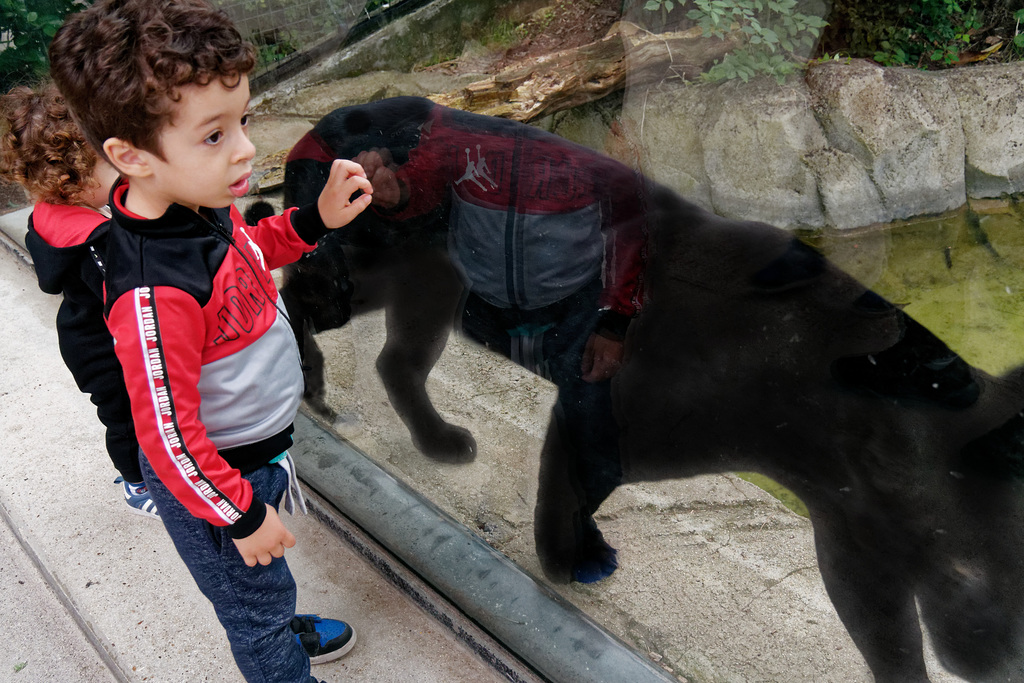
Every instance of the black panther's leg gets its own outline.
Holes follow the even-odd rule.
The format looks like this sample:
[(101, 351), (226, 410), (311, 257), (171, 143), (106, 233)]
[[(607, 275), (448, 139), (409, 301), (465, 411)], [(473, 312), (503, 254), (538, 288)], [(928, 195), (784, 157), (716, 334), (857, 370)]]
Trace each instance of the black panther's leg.
[(1021, 563), (1019, 559), (1006, 558), (991, 565), (983, 558), (971, 557), (974, 544), (1001, 543), (991, 531), (983, 531), (977, 538), (965, 539), (962, 545), (967, 552), (953, 552), (943, 566), (933, 568), (923, 580), (918, 596), (922, 619), (931, 637), (938, 658), (944, 667), (967, 680), (976, 681), (1019, 680), (1024, 673), (1024, 643), (1022, 639)]
[(326, 389), (325, 362), (323, 353), (315, 341), (308, 325), (304, 325), (300, 345), (302, 352), (303, 370), (305, 382), (304, 398), (310, 408), (326, 419), (333, 423), (337, 416), (337, 412), (326, 403)]
[(953, 463), (944, 497), (943, 531), (929, 543), (929, 563), (920, 580), (918, 599), (924, 624), (932, 637), (939, 660), (953, 672), (969, 680), (1016, 680), (1024, 676), (1024, 484), (1024, 414), (1018, 412), (1002, 425), (966, 445)]
[(922, 636), (912, 586), (904, 575), (889, 570), (892, 558), (856, 541), (850, 529), (845, 514), (837, 508), (814, 507), (811, 512), (819, 567), (828, 593), (839, 616), (870, 668), (878, 683), (911, 683), (929, 681), (923, 656)]
[[(616, 551), (605, 542), (592, 517), (601, 504), (621, 482), (622, 472), (618, 446), (619, 430), (612, 411), (610, 380), (591, 384), (582, 379), (583, 352), (597, 322), (600, 281), (595, 281), (575, 294), (551, 306), (535, 310), (501, 309), (471, 294), (463, 310), (463, 329), (470, 337), (528, 369), (555, 382), (559, 391), (544, 449), (536, 519), (541, 527), (536, 530), (542, 562), (550, 560), (552, 573), (561, 574), (562, 553), (571, 551), (571, 579), (589, 583), (605, 578), (617, 569)], [(566, 548), (554, 547), (562, 542), (571, 544)], [(571, 511), (563, 507), (570, 503), (575, 506)], [(567, 524), (573, 529), (569, 536)]]
[(337, 415), (326, 403), (326, 385), (324, 357), (313, 336), (313, 331), (320, 332), (341, 327), (349, 320), (351, 313), (351, 300), (353, 288), (349, 279), (346, 260), (340, 244), (325, 238), (324, 242), (317, 250), (285, 268), (285, 283), (280, 292), (280, 297), (286, 308), (292, 328), (299, 345), (305, 382), (304, 398), (309, 406), (324, 417), (332, 421)]
[(477, 453), (476, 441), (467, 429), (447, 423), (437, 412), (426, 391), (426, 379), (445, 347), (461, 294), (462, 286), (444, 251), (436, 249), (419, 249), (393, 253), (385, 268), (373, 274), (371, 281), (361, 276), (358, 283), (360, 291), (377, 285), (387, 288), (386, 316), (387, 340), (375, 364), (392, 405), (409, 430), (414, 443), (423, 454), (439, 461), (461, 463), (472, 461)]
[(565, 447), (560, 437), (556, 417), (552, 415), (540, 459), (537, 499), (534, 515), (534, 533), (536, 550), (542, 569), (549, 580), (559, 583), (568, 583), (573, 577), (573, 570), (584, 527), (580, 511), (585, 508), (585, 497), (579, 485), (579, 479), (574, 470), (573, 459)]

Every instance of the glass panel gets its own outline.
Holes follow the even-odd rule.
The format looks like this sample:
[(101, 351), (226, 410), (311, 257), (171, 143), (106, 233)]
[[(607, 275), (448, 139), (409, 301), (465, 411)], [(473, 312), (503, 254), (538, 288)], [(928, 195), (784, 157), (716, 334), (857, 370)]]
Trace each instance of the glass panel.
[(305, 346), (309, 409), (335, 433), (667, 672), (695, 680), (903, 680), (1004, 677), (1020, 669), (1020, 454), (1024, 420), (1019, 346), (1022, 212), (1009, 195), (1022, 189), (1012, 164), (993, 170), (977, 119), (960, 115), (973, 86), (959, 78), (827, 59), (803, 74), (827, 9), (815, 2), (592, 3), (579, 12), (606, 20), (595, 40), (569, 46), (565, 32), (525, 69), (501, 43), (558, 20), (558, 8), (525, 3), (433, 3), (429, 16), (405, 19), (315, 67), (316, 77), (282, 84), (257, 98), (255, 131), (299, 116), (318, 122), (291, 150), (284, 173), (283, 202), (288, 207), (316, 201), (335, 157), (357, 160), (374, 181), (374, 206), (285, 273), (282, 294)]

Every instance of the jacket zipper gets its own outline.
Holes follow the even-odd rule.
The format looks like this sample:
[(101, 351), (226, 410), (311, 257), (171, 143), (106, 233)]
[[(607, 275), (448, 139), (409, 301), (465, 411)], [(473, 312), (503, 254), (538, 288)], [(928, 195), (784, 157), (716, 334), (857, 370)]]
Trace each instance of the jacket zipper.
[(518, 186), (519, 175), (517, 171), (522, 144), (521, 138), (517, 135), (514, 139), (513, 156), (511, 162), (509, 205), (506, 215), (504, 240), (505, 244), (506, 293), (511, 306), (519, 306), (521, 298), (516, 266), (522, 257), (518, 253), (521, 247), (516, 225), (517, 218)]

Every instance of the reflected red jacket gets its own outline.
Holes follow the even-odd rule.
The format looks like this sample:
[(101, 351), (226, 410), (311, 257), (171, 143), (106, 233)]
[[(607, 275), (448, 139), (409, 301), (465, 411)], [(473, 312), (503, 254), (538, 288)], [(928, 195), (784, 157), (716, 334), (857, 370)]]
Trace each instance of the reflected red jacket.
[(647, 235), (642, 177), (630, 168), (606, 156), (536, 128), (511, 121), (436, 106), (423, 126), (419, 142), (397, 173), (409, 190), (408, 204), (390, 215), (400, 219), (424, 213), (451, 199), (450, 236), (452, 254), (473, 291), (495, 306), (534, 309), (560, 301), (600, 275), (604, 285), (599, 305), (625, 319), (621, 325), (640, 312), (643, 302), (643, 279)]

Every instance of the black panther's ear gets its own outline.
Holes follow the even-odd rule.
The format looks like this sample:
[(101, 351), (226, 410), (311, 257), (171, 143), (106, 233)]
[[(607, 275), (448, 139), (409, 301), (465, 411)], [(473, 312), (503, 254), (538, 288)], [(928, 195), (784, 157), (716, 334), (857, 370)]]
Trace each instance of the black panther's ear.
[(277, 213), (272, 205), (263, 200), (258, 200), (249, 205), (244, 212), (243, 217), (247, 225), (254, 225), (261, 220), (273, 216)]
[(786, 252), (752, 276), (751, 281), (756, 288), (771, 290), (779, 290), (802, 284), (817, 277), (824, 271), (825, 261), (822, 255), (816, 250), (797, 239), (793, 239), (790, 243)]

